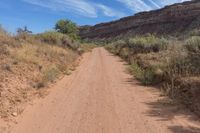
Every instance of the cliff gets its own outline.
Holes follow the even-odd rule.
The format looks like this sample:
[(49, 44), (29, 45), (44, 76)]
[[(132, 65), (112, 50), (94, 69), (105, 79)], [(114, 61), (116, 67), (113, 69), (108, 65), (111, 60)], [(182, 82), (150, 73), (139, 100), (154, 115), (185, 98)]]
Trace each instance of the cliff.
[(98, 25), (92, 26), (84, 26), (80, 28), (80, 35), (83, 39), (87, 38), (91, 39), (104, 38), (116, 37), (116, 36), (129, 34), (130, 35), (134, 35), (150, 33), (165, 35), (166, 34), (170, 34), (185, 33), (185, 32), (193, 29), (200, 28), (200, 1), (198, 0), (191, 0), (193, 1), (189, 1), (182, 3), (180, 3), (169, 6), (167, 6), (161, 9), (147, 12), (143, 12), (136, 14), (133, 16), (126, 17), (119, 20), (106, 23), (96, 24)]

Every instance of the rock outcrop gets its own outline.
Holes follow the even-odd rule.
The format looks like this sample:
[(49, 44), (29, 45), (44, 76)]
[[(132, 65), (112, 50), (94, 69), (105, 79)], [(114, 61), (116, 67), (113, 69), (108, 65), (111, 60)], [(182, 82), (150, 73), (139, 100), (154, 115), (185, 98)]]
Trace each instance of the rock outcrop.
[(134, 35), (150, 33), (165, 35), (166, 34), (171, 34), (184, 33), (187, 31), (198, 28), (200, 27), (200, 0), (191, 0), (193, 1), (189, 1), (182, 3), (180, 3), (169, 6), (167, 6), (161, 9), (147, 12), (143, 12), (136, 14), (133, 16), (126, 17), (116, 21), (105, 23), (98, 24), (94, 26), (84, 26), (80, 28), (80, 34), (82, 38), (95, 39), (110, 38), (122, 35)]

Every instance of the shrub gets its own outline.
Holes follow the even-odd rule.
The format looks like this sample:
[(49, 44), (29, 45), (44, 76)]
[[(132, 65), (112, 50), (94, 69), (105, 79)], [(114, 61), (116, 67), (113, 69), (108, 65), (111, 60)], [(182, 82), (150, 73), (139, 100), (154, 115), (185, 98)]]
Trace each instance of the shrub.
[(114, 42), (113, 42), (107, 45), (106, 48), (108, 50), (112, 53), (118, 55), (120, 55), (121, 49), (124, 48), (125, 48), (127, 43), (123, 40), (119, 40)]
[(132, 56), (136, 54), (143, 53), (158, 52), (163, 50), (167, 50), (168, 45), (168, 41), (167, 41), (163, 38), (158, 38), (152, 35), (148, 35), (143, 37), (137, 36), (133, 38), (131, 38), (124, 40), (119, 40), (111, 43), (106, 46), (107, 49), (111, 52), (117, 55), (119, 55), (123, 58), (127, 60), (128, 59)]
[(72, 39), (76, 40), (80, 38), (78, 36), (79, 32), (77, 25), (73, 22), (70, 20), (66, 20), (68, 19), (64, 20), (62, 19), (58, 21), (55, 26), (56, 31), (60, 32), (61, 33), (69, 35)]
[(36, 35), (36, 38), (43, 42), (54, 45), (58, 45), (64, 47), (71, 48), (69, 49), (77, 50), (79, 48), (79, 44), (78, 43), (73, 41), (66, 35), (58, 32), (52, 31), (49, 31), (39, 34)]
[(113, 44), (109, 44), (104, 47), (109, 51), (114, 54), (116, 54), (115, 50), (116, 52), (116, 50)]
[(137, 65), (139, 64), (131, 64), (129, 70), (136, 78), (137, 79), (141, 81), (143, 80), (144, 71)]
[(167, 41), (165, 39), (161, 38), (161, 39), (156, 37), (152, 35), (150, 35), (146, 37), (140, 37), (138, 36), (134, 38), (129, 39), (128, 42), (128, 47), (130, 47), (133, 51), (135, 53), (145, 53), (154, 52), (158, 52), (162, 50), (166, 50), (167, 48)]
[(200, 37), (196, 36), (194, 36), (190, 38), (186, 41), (185, 49), (186, 48), (188, 52), (196, 53), (200, 53)]
[(192, 37), (186, 41), (186, 43), (185, 47), (188, 53), (188, 57), (187, 59), (191, 67), (191, 70), (193, 74), (198, 74), (199, 76), (200, 72), (200, 66), (199, 68), (200, 64), (200, 37), (195, 36), (193, 37)]
[(46, 32), (36, 35), (36, 38), (40, 39), (41, 41), (46, 43), (58, 45), (62, 45), (62, 40), (64, 40), (64, 37), (66, 42), (68, 41), (70, 44), (68, 37), (65, 35), (64, 34), (52, 31), (47, 31), (49, 32)]
[(56, 65), (51, 65), (53, 66), (49, 66), (45, 71), (44, 69), (43, 76), (44, 74), (43, 78), (44, 82), (49, 82), (50, 81), (51, 82), (55, 80), (58, 76), (60, 72), (60, 71), (57, 67)]
[(129, 71), (130, 69), (130, 71), (135, 77), (137, 79), (140, 81), (141, 81), (142, 84), (146, 85), (150, 85), (155, 84), (161, 82), (159, 81), (163, 79), (158, 79), (156, 76), (156, 70), (155, 68), (151, 68), (143, 69), (137, 64), (131, 64)]
[(36, 49), (37, 51), (37, 46), (31, 45), (22, 45), (21, 47), (15, 50), (15, 53), (13, 53), (14, 57), (17, 61), (29, 63), (38, 64), (41, 62), (41, 59), (37, 57), (37, 53)]
[(127, 60), (129, 59), (129, 49), (127, 48), (124, 48), (120, 49), (119, 55), (124, 59)]

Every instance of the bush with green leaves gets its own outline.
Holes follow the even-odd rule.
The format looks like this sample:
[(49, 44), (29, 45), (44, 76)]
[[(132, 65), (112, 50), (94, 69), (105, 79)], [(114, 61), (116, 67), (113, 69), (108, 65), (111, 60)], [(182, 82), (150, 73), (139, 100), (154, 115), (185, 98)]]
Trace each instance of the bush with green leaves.
[(167, 48), (167, 41), (163, 38), (159, 38), (152, 35), (148, 35), (150, 36), (143, 37), (139, 37), (139, 36), (132, 38), (128, 40), (128, 47), (131, 48), (134, 53), (145, 53), (154, 52), (158, 52), (162, 50), (166, 50)]
[(194, 36), (190, 38), (186, 41), (185, 49), (186, 48), (188, 52), (196, 53), (200, 53), (200, 37), (198, 36)]
[(194, 36), (190, 38), (186, 41), (185, 49), (186, 48), (188, 55), (188, 56), (187, 60), (189, 61), (191, 68), (191, 70), (193, 74), (198, 74), (199, 76), (200, 72), (200, 66), (199, 68), (200, 64), (200, 37), (198, 36)]
[(79, 35), (78, 37), (79, 32), (78, 25), (77, 27), (76, 23), (72, 22), (71, 20), (65, 19), (66, 20), (62, 19), (58, 21), (55, 26), (55, 30), (58, 32), (69, 35), (71, 38), (75, 40), (79, 39)]
[(137, 79), (140, 81), (141, 81), (142, 84), (147, 85), (152, 85), (158, 83), (160, 83), (162, 79), (159, 77), (158, 79), (158, 75), (156, 73), (156, 68), (151, 67), (149, 68), (144, 69), (139, 66), (138, 64), (134, 63), (135, 64), (131, 64), (129, 70), (135, 77)]
[(53, 31), (49, 31), (36, 35), (36, 38), (38, 38), (43, 42), (51, 44), (57, 44), (61, 45), (62, 43), (63, 38), (67, 38), (69, 37), (61, 33)]
[(145, 36), (138, 36), (131, 38), (123, 40), (118, 40), (111, 43), (106, 46), (107, 49), (113, 53), (117, 55), (123, 56), (123, 58), (129, 58), (126, 56), (131, 56), (136, 54), (143, 53), (158, 52), (163, 50), (167, 50), (168, 45), (168, 41), (166, 39), (162, 38), (155, 37), (154, 35), (149, 35)]

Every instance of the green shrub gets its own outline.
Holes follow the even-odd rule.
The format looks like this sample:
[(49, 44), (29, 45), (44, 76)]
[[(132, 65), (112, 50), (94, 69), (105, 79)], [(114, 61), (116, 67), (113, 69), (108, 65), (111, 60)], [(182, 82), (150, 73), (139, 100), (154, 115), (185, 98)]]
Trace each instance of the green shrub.
[(167, 81), (171, 81), (171, 78), (177, 77), (181, 77), (190, 75), (191, 72), (192, 74), (192, 66), (189, 61), (186, 57), (173, 57), (175, 58), (171, 58), (168, 64), (166, 64), (165, 75), (165, 80)]
[(36, 35), (36, 38), (40, 39), (41, 41), (46, 43), (53, 44), (62, 45), (62, 41), (65, 37), (66, 41), (68, 39), (69, 40), (67, 36), (61, 33), (56, 32), (52, 31), (47, 31), (49, 32), (46, 32)]
[(137, 64), (132, 64), (130, 67), (129, 71), (130, 69), (130, 71), (135, 77), (137, 79), (140, 81), (141, 81), (142, 84), (146, 85), (150, 85), (160, 82), (156, 77), (156, 74), (154, 69), (152, 68), (143, 69)]
[(163, 50), (167, 50), (168, 45), (168, 41), (167, 41), (163, 38), (158, 38), (152, 35), (147, 35), (149, 36), (136, 36), (136, 37), (124, 40), (119, 40), (111, 43), (106, 46), (107, 49), (111, 52), (122, 57), (123, 58), (127, 60), (128, 59), (132, 56), (136, 54), (143, 53), (158, 52)]
[(144, 71), (137, 65), (139, 64), (131, 64), (129, 70), (131, 73), (132, 74), (136, 77), (135, 78), (141, 81), (143, 79)]
[(119, 41), (115, 41), (106, 45), (106, 49), (110, 51), (112, 53), (118, 55), (120, 55), (122, 49), (125, 48), (126, 48), (127, 44), (126, 41), (122, 40), (117, 40)]
[(113, 44), (109, 44), (104, 47), (110, 52), (114, 54), (116, 54), (117, 53), (115, 48)]
[(188, 55), (187, 59), (191, 67), (192, 74), (198, 74), (199, 76), (200, 72), (200, 66), (199, 68), (200, 64), (200, 37), (195, 36), (193, 37), (192, 37), (186, 41), (186, 43), (185, 47), (188, 53)]
[(64, 20), (62, 19), (58, 21), (55, 26), (56, 31), (57, 31), (61, 33), (69, 35), (69, 37), (75, 40), (78, 40), (79, 38), (78, 33), (79, 35), (79, 30), (77, 25), (75, 25), (77, 24), (73, 22), (70, 20), (66, 20), (68, 19)]
[(186, 48), (188, 52), (196, 53), (200, 53), (200, 37), (196, 36), (194, 36), (190, 38), (186, 41), (185, 49)]
[(154, 52), (158, 52), (162, 50), (166, 50), (167, 48), (167, 41), (165, 39), (161, 38), (161, 39), (156, 37), (152, 35), (148, 35), (150, 36), (143, 37), (139, 37), (139, 36), (132, 38), (128, 40), (128, 47), (132, 49), (134, 53), (145, 53)]

